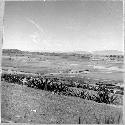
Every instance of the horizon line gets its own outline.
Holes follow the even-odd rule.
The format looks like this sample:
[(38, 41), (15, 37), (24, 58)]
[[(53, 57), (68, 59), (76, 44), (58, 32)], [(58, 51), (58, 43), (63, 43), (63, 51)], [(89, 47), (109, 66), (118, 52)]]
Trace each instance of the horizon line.
[(91, 51), (83, 50), (77, 50), (67, 51), (63, 51), (59, 50), (61, 51), (57, 51), (43, 50), (23, 50), (16, 48), (2, 48), (2, 50), (17, 50), (22, 51), (35, 52), (63, 52), (61, 53), (70, 52), (68, 53), (73, 52), (86, 52), (90, 53), (98, 51), (114, 51), (123, 52), (124, 54), (124, 50), (108, 49), (96, 50)]

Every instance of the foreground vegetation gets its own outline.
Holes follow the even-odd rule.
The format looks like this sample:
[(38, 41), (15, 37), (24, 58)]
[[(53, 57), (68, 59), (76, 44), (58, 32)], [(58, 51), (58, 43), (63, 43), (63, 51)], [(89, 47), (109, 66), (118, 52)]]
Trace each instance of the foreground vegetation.
[(63, 53), (46, 53), (28, 52), (24, 52), (16, 50), (3, 51), (2, 62), (2, 100), (1, 104), (2, 108), (2, 122), (30, 123), (39, 123), (44, 124), (48, 123), (59, 124), (65, 123), (66, 124), (117, 124), (122, 123), (122, 117), (123, 109), (122, 111), (124, 90), (123, 85), (123, 70), (123, 56), (115, 56), (111, 55), (107, 56), (98, 56), (89, 54)]
[(55, 94), (52, 94), (52, 92), (36, 89), (16, 84), (4, 82), (2, 82), (1, 105), (1, 116), (3, 120), (2, 122), (5, 122), (5, 120), (12, 123), (12, 122), (17, 123), (27, 123), (52, 124), (118, 124), (122, 123), (122, 119), (123, 115), (122, 112), (122, 108), (113, 106), (107, 104), (97, 103), (93, 101), (87, 100), (82, 99), (77, 97), (73, 97)]
[[(123, 100), (122, 94), (123, 96), (123, 88), (120, 88), (120, 90), (121, 90), (119, 94), (116, 94), (107, 87), (106, 84), (102, 84), (94, 85), (93, 83), (93, 86), (85, 83), (85, 78), (81, 83), (77, 81), (77, 82), (72, 81), (74, 80), (65, 80), (57, 78), (48, 78), (40, 76), (31, 76), (23, 74), (2, 74), (2, 80), (4, 80), (7, 82), (12, 83), (16, 83), (20, 85), (25, 85), (28, 87), (30, 87), (43, 90), (49, 91), (63, 95), (70, 96), (80, 97), (80, 98), (84, 99), (91, 100), (95, 101), (99, 103), (114, 104), (121, 104), (121, 102), (119, 102)], [(120, 96), (121, 98), (121, 100), (120, 101), (116, 101)]]

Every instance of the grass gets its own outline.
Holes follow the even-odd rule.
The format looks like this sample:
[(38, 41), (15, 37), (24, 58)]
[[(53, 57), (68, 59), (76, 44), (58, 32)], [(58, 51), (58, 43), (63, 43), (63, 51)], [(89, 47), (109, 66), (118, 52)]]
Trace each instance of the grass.
[[(63, 58), (60, 56), (38, 55), (26, 56), (28, 55), (20, 56), (16, 56), (12, 55), (10, 56), (4, 55), (2, 58), (2, 68), (4, 69), (8, 68), (6, 69), (12, 68), (13, 70), (20, 71), (28, 72), (33, 73), (40, 73), (44, 74), (51, 73), (56, 73), (59, 71), (65, 72), (69, 70), (74, 70), (81, 71), (88, 70), (91, 72), (88, 74), (83, 74), (86, 76), (88, 76), (94, 78), (102, 79), (119, 80), (123, 80), (123, 73), (121, 72), (114, 72), (110, 73), (102, 72), (99, 70), (93, 69), (93, 67), (87, 65), (97, 65), (97, 62), (88, 60), (85, 61), (84, 59), (80, 58), (67, 56), (67, 58)], [(110, 66), (122, 67), (123, 65), (123, 63), (115, 63), (117, 62), (112, 63), (103, 61), (103, 64), (102, 62), (98, 62), (98, 65), (102, 65), (107, 67)], [(63, 75), (64, 75), (64, 73), (60, 74)], [(74, 64), (76, 65), (71, 65)], [(81, 74), (83, 75), (82, 73)]]
[[(50, 92), (36, 89), (12, 83), (2, 82), (1, 110), (2, 122), (29, 123), (40, 123), (47, 124), (51, 123), (56, 124), (85, 124), (117, 124), (122, 123), (122, 119), (123, 111), (121, 106), (112, 106), (108, 104), (101, 103), (97, 103), (93, 101), (87, 100), (82, 99), (78, 97), (68, 97), (63, 95), (53, 94)], [(122, 63), (99, 62), (92, 62), (83, 58), (71, 56), (65, 56), (43, 55), (31, 55), (33, 54), (23, 56), (19, 55), (18, 56), (12, 55), (8, 55), (3, 56), (2, 63), (2, 69), (5, 70), (11, 69), (16, 71), (20, 71), (32, 73), (40, 73), (43, 75), (50, 73), (58, 73), (58, 71), (62, 71), (62, 74), (55, 74), (55, 76), (62, 77), (66, 79), (70, 79), (74, 75), (76, 80), (82, 76), (86, 77), (88, 76), (93, 79), (106, 79), (119, 81), (123, 82), (123, 76), (122, 78), (123, 73), (119, 72), (106, 73), (99, 70), (93, 69), (90, 65), (103, 65), (107, 67), (110, 66), (122, 67)], [(70, 70), (74, 70), (81, 71), (88, 70), (91, 72), (88, 74), (83, 74), (79, 75), (66, 73)]]
[(77, 123), (84, 124), (82, 123), (89, 124), (96, 124), (100, 123), (107, 124), (117, 124), (122, 122), (122, 108), (118, 107), (114, 107), (109, 105), (104, 104), (100, 104), (92, 101), (81, 99), (77, 97), (68, 97), (61, 95), (53, 94), (49, 92), (43, 90), (39, 90), (32, 88), (28, 88), (28, 87), (15, 84), (12, 83), (2, 82), (2, 86), (1, 107), (1, 113), (2, 119), (3, 119), (17, 123), (37, 123), (50, 124), (48, 123), (57, 124), (75, 124), (73, 123), (79, 124)]
[[(123, 103), (121, 101), (123, 100), (122, 96), (119, 95), (119, 96), (111, 93), (109, 89), (108, 89), (106, 85), (105, 86), (100, 84), (96, 89), (95, 86), (90, 86), (90, 84), (83, 84), (85, 79), (85, 77), (83, 81), (79, 81), (77, 77), (77, 84), (72, 81), (71, 79), (67, 81), (64, 82), (63, 80), (56, 78), (51, 79), (45, 78), (40, 77), (42, 76), (32, 76), (32, 78), (27, 75), (23, 74), (2, 74), (2, 79), (6, 81), (7, 82), (13, 83), (21, 85), (24, 84), (22, 81), (24, 78), (25, 77), (27, 82), (25, 82), (25, 85), (29, 87), (40, 89), (48, 91), (52, 91), (57, 93), (69, 96), (73, 96), (80, 97), (84, 99), (91, 100), (95, 101), (99, 103), (113, 104), (117, 104), (118, 105)], [(116, 103), (116, 99), (117, 101), (119, 97), (120, 101)], [(91, 80), (91, 83), (93, 83), (93, 80)]]

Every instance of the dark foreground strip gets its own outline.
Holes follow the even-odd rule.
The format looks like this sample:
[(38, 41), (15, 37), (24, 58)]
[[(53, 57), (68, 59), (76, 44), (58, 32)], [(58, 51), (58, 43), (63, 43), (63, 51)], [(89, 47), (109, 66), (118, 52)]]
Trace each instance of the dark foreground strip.
[(57, 78), (48, 78), (40, 76), (32, 76), (24, 74), (9, 74), (6, 73), (2, 74), (1, 78), (7, 82), (11, 83), (15, 83), (21, 85), (27, 85), (25, 86), (30, 87), (43, 90), (50, 91), (58, 94), (62, 94), (68, 96), (73, 96), (78, 97), (89, 100), (92, 100), (99, 103), (114, 104), (116, 104), (115, 101), (118, 97), (118, 95), (113, 94), (105, 85), (91, 86), (88, 84), (84, 84), (84, 80), (83, 83), (83, 84), (72, 82), (74, 81), (67, 81)]

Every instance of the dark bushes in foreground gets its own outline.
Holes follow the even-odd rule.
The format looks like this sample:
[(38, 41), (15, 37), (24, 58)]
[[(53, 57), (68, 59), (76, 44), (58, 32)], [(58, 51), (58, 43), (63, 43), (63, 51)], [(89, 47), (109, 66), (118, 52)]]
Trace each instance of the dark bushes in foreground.
[[(76, 84), (65, 84), (65, 82), (57, 78), (47, 78), (39, 76), (30, 76), (22, 74), (2, 74), (2, 80), (4, 80), (8, 82), (20, 84), (18, 85), (26, 85), (28, 87), (50, 91), (53, 91), (55, 93), (62, 94), (68, 96), (74, 96), (89, 100), (91, 100), (95, 101), (99, 103), (113, 104), (117, 97), (115, 94), (111, 94), (111, 92), (107, 89), (105, 85), (99, 85), (94, 94), (89, 92), (91, 92), (91, 90), (89, 84), (86, 84), (82, 85), (82, 90), (81, 87), (79, 84), (75, 85)], [(76, 89), (78, 90), (74, 90), (74, 88)], [(87, 89), (87, 91), (84, 90)], [(73, 81), (71, 82), (73, 83)]]

